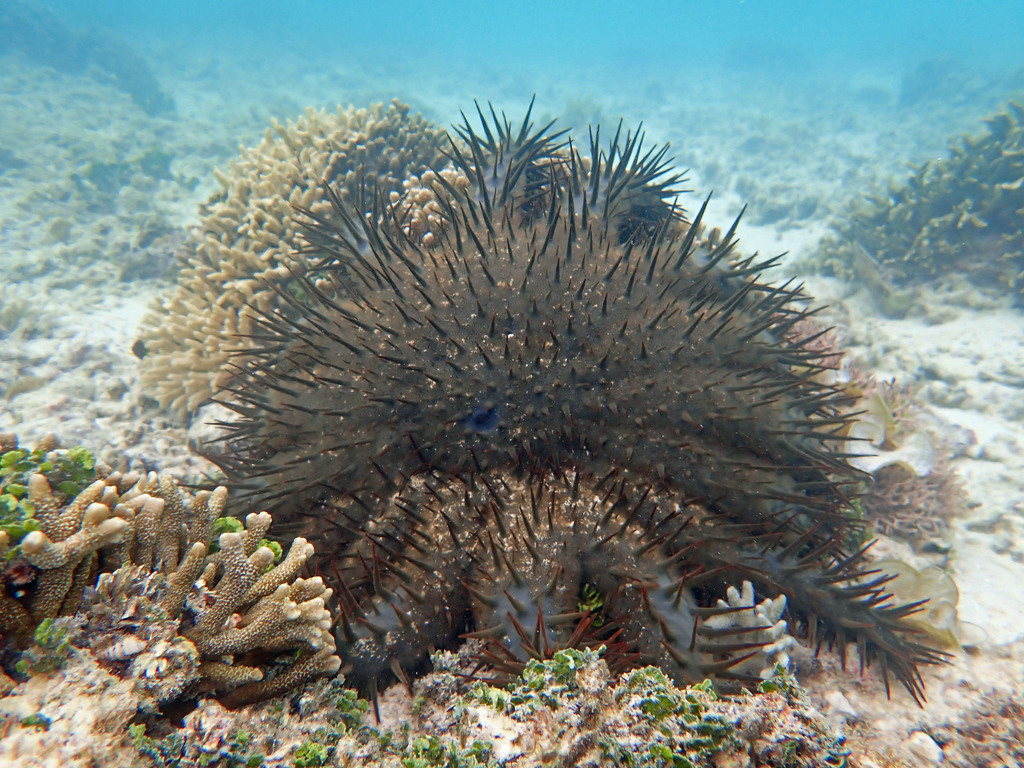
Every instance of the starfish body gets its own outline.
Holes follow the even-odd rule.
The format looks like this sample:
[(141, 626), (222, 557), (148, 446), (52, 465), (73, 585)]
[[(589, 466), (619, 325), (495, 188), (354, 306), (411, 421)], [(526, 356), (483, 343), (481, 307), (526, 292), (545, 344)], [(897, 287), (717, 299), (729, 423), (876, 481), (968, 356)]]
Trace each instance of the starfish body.
[[(848, 552), (844, 544), (855, 527), (843, 487), (856, 475), (839, 452), (851, 418), (849, 396), (828, 383), (829, 356), (803, 330), (812, 311), (798, 285), (764, 283), (759, 275), (776, 261), (735, 255), (735, 231), (702, 237), (705, 204), (691, 220), (671, 202), (680, 177), (672, 175), (663, 148), (644, 151), (642, 134), (618, 132), (606, 148), (592, 133), (589, 159), (550, 125), (535, 131), (527, 115), (518, 129), (493, 113), (458, 128), (435, 185), (438, 207), (428, 233), (412, 232), (397, 207), (379, 200), (368, 217), (335, 196), (331, 218), (309, 217), (307, 258), (319, 268), (281, 292), (283, 311), (262, 315), (224, 403), (238, 412), (220, 448), (209, 451), (233, 483), (316, 540), (322, 571), (336, 581), (344, 608), (338, 643), (350, 677), (372, 689), (393, 675), (404, 680), (424, 667), (430, 651), (472, 636), (488, 641), (481, 660), (502, 673), (559, 648), (605, 644), (615, 666), (656, 663), (684, 682), (712, 676), (726, 684), (749, 680), (782, 652), (776, 608), (731, 598), (730, 586), (747, 581), (760, 593), (788, 603), (790, 624), (818, 644), (860, 643), (863, 661), (878, 661), (920, 699), (919, 665), (940, 662), (942, 654), (917, 642), (904, 619), (919, 606), (895, 606), (861, 551)], [(596, 595), (600, 609), (585, 606), (584, 594)]]

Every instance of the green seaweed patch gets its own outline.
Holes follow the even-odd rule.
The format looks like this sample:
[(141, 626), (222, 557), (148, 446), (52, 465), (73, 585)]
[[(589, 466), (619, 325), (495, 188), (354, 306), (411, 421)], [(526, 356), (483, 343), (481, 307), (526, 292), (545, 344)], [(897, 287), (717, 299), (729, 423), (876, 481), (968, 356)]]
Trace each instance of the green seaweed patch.
[(47, 731), (52, 723), (52, 719), (41, 713), (36, 713), (20, 719), (20, 726), (24, 728), (34, 728), (41, 731)]
[(265, 756), (256, 750), (256, 746), (253, 742), (253, 734), (245, 729), (237, 729), (231, 735), (226, 746), (210, 752), (204, 752), (196, 759), (196, 764), (204, 768), (208, 766), (216, 766), (226, 768), (261, 768), (265, 762)]
[(551, 658), (543, 661), (534, 659), (527, 664), (520, 676), (505, 689), (496, 688), (478, 681), (467, 694), (468, 699), (481, 702), (501, 712), (511, 713), (514, 709), (525, 715), (541, 707), (555, 709), (578, 697), (582, 691), (578, 673), (586, 667), (598, 662), (604, 647), (597, 649), (567, 649), (556, 652)]
[(259, 542), (258, 547), (268, 547), (274, 554), (273, 563), (279, 563), (283, 555), (283, 550), (282, 545), (278, 542), (264, 538)]
[(239, 533), (245, 530), (243, 521), (235, 517), (227, 516), (216, 518), (213, 524), (213, 533), (214, 545), (221, 534), (226, 533)]
[(792, 672), (785, 665), (776, 664), (770, 677), (763, 680), (758, 684), (757, 691), (764, 694), (777, 693), (783, 695), (791, 706), (807, 704), (807, 698)]
[(604, 595), (599, 592), (594, 586), (588, 583), (583, 585), (577, 604), (578, 611), (589, 613), (593, 615), (592, 627), (599, 628), (605, 625), (605, 618), (603, 613), (604, 603)]
[(294, 761), (295, 768), (308, 768), (312, 766), (321, 766), (325, 765), (333, 751), (332, 748), (313, 740), (302, 743), (296, 750)]
[[(224, 533), (241, 533), (246, 529), (242, 520), (231, 516), (216, 518), (213, 525), (213, 538), (209, 548), (211, 554), (219, 551), (219, 536)], [(273, 553), (274, 557), (272, 563), (266, 570), (270, 569), (275, 564), (280, 562), (283, 556), (283, 547), (279, 542), (264, 538), (258, 543), (258, 547), (267, 546)]]
[[(800, 711), (810, 706), (809, 699), (791, 671), (781, 664), (777, 664), (771, 676), (758, 684), (757, 690), (758, 694), (778, 694), (784, 696), (789, 706)], [(834, 737), (824, 732), (819, 732), (818, 737), (823, 748), (818, 760), (822, 768), (846, 768), (851, 751), (846, 747), (843, 736)], [(778, 765), (796, 766), (806, 764), (801, 755), (805, 745), (797, 738), (788, 738), (776, 743), (778, 750)]]
[(555, 708), (578, 696), (581, 691), (579, 672), (585, 667), (597, 662), (604, 649), (603, 645), (600, 649), (567, 649), (556, 652), (551, 658), (543, 661), (533, 659), (527, 664), (520, 677), (510, 688), (513, 705), (541, 703), (551, 708)]
[(359, 698), (358, 692), (353, 689), (343, 689), (342, 694), (335, 699), (336, 716), (342, 727), (342, 733), (346, 730), (354, 730), (359, 729), (370, 704), (364, 699)]
[(163, 738), (157, 739), (146, 735), (146, 724), (139, 723), (128, 726), (128, 734), (136, 751), (141, 755), (149, 760), (151, 764), (157, 768), (181, 768), (183, 761), (182, 755), (184, 751), (185, 741), (181, 731), (175, 731)]
[(697, 765), (694, 761), (695, 756), (708, 756), (720, 751), (733, 742), (736, 734), (734, 724), (720, 713), (711, 710), (718, 699), (710, 680), (683, 688), (677, 688), (660, 669), (651, 667), (634, 670), (625, 676), (616, 690), (615, 696), (617, 703), (630, 707), (655, 727), (658, 736), (646, 753), (651, 765), (684, 768)]
[(33, 636), (34, 644), (24, 651), (22, 655), (15, 664), (15, 670), (24, 675), (45, 674), (60, 669), (71, 654), (71, 639), (72, 629), (68, 623), (70, 619), (45, 618), (37, 625)]
[[(0, 530), (6, 533), (11, 544), (16, 545), (30, 532), (39, 529), (39, 522), (34, 518), (35, 506), (28, 497), (29, 479), (35, 474), (42, 474), (47, 480), (59, 503), (64, 504), (71, 500), (96, 479), (96, 460), (94, 454), (85, 448), (78, 447), (63, 451), (53, 451), (38, 447), (30, 451), (19, 448), (9, 450), (0, 455)], [(10, 559), (20, 552), (13, 546), (6, 556)]]
[(468, 747), (462, 747), (447, 739), (441, 740), (434, 736), (423, 736), (410, 740), (407, 749), (407, 755), (401, 758), (401, 763), (404, 768), (485, 768), (496, 765), (492, 755), (493, 749), (491, 744), (481, 741), (475, 741)]
[[(341, 730), (333, 727), (320, 727), (313, 731), (310, 739), (297, 747), (295, 751), (294, 762), (295, 768), (306, 768), (325, 765), (333, 755), (337, 744), (344, 732), (344, 725)], [(347, 702), (349, 697), (343, 697)]]
[(258, 751), (252, 733), (244, 729), (238, 729), (233, 732), (225, 745), (212, 751), (202, 750), (198, 756), (186, 756), (188, 749), (181, 731), (175, 731), (163, 738), (157, 739), (146, 734), (146, 725), (141, 723), (128, 726), (128, 734), (136, 750), (158, 768), (184, 768), (188, 766), (199, 766), (203, 768), (259, 768), (265, 765), (266, 756)]
[(647, 667), (632, 671), (624, 677), (617, 693), (617, 700), (621, 701), (625, 698), (631, 697), (635, 706), (642, 712), (656, 722), (671, 716), (683, 718), (687, 724), (696, 724), (705, 712), (709, 703), (718, 700), (710, 680), (682, 689), (676, 688), (661, 669), (654, 667)]

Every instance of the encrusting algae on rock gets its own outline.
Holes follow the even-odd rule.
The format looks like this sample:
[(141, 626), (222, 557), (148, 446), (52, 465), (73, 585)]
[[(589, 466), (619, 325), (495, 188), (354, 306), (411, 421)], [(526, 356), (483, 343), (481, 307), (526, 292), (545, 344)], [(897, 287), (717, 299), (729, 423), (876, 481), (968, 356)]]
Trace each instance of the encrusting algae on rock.
[(789, 768), (843, 766), (848, 753), (841, 736), (805, 700), (792, 678), (780, 668), (753, 691), (728, 699), (719, 698), (708, 683), (680, 689), (656, 668), (641, 668), (619, 677), (610, 673), (598, 650), (562, 650), (549, 660), (532, 662), (503, 689), (473, 679), (473, 651), (465, 647), (459, 654), (435, 653), (434, 672), (416, 682), (416, 697), (388, 708), (381, 722), (370, 719), (366, 703), (337, 679), (315, 681), (298, 694), (229, 711), (214, 698), (204, 698), (173, 727), (163, 718), (134, 718), (125, 680), (114, 679), (85, 654), (75, 660), (60, 679), (33, 678), (6, 700), (0, 698), (0, 757), (26, 765), (78, 768), (116, 759), (119, 765), (161, 768), (207, 765), (301, 768), (319, 766), (394, 768), (471, 768), (631, 765), (648, 768), (718, 768), (725, 765)]

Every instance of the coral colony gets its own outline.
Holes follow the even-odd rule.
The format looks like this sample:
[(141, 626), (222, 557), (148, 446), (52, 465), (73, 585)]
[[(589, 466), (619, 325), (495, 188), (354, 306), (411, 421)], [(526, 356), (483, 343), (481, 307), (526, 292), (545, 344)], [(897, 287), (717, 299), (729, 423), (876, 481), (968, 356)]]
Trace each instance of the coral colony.
[[(326, 605), (332, 594), (319, 577), (297, 577), (314, 549), (303, 538), (294, 539), (286, 555), (279, 557), (263, 538), (272, 520), (266, 513), (248, 515), (244, 527), (214, 535), (228, 496), (225, 488), (200, 492), (190, 501), (172, 480), (155, 474), (123, 473), (90, 466), (85, 475), (95, 477), (82, 490), (60, 470), (61, 455), (45, 446), (31, 452), (19, 449), (12, 435), (2, 435), (0, 447), (5, 449), (4, 500), (20, 497), (25, 514), (18, 523), (6, 517), (0, 533), (0, 554), (7, 555), (7, 581), (19, 588), (0, 591), (0, 633), (19, 644), (41, 636), (58, 616), (75, 615), (75, 621), (61, 629), (76, 646), (91, 648), (102, 660), (143, 681), (154, 706), (200, 690), (227, 693), (237, 703), (276, 695), (316, 676), (336, 672), (340, 664), (329, 629), (333, 621)], [(20, 584), (11, 574), (18, 566), (28, 572)], [(13, 532), (21, 538), (11, 552)]]
[(179, 415), (191, 412), (209, 399), (227, 375), (230, 353), (246, 343), (253, 311), (277, 307), (276, 294), (267, 285), (287, 279), (289, 269), (305, 270), (309, 266), (297, 249), (302, 245), (298, 207), (318, 212), (330, 211), (323, 181), (345, 199), (358, 194), (364, 183), (383, 193), (401, 191), (409, 177), (415, 178), (443, 159), (444, 132), (397, 102), (364, 109), (338, 109), (336, 113), (310, 110), (287, 127), (275, 122), (259, 146), (245, 150), (226, 173), (214, 172), (223, 189), (203, 206), (201, 226), (192, 238), (187, 262), (180, 272), (176, 290), (162, 300), (145, 320), (137, 345), (143, 386), (167, 409)]
[[(889, 297), (898, 295), (897, 290), (940, 279), (968, 280), (980, 286), (998, 286), (1001, 292), (1008, 288), (1020, 305), (1024, 291), (1024, 107), (1011, 101), (1003, 110), (986, 118), (987, 131), (977, 136), (964, 135), (950, 142), (948, 156), (913, 167), (911, 176), (903, 182), (890, 182), (886, 190), (879, 190), (854, 206), (838, 225), (835, 235), (824, 241), (817, 258), (824, 270), (843, 276), (857, 274)], [(964, 253), (978, 254), (976, 258), (964, 260)]]

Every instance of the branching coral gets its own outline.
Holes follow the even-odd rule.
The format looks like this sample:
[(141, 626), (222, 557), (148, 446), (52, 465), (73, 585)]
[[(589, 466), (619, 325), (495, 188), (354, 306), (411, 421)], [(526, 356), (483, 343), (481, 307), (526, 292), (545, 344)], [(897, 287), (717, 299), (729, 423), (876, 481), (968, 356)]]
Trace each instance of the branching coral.
[(838, 224), (836, 236), (822, 243), (820, 257), (829, 269), (839, 274), (866, 269), (880, 269), (886, 281), (898, 286), (956, 273), (979, 283), (1013, 285), (1020, 294), (1024, 281), (1024, 108), (1011, 102), (1005, 110), (986, 119), (988, 130), (979, 136), (965, 136), (950, 144), (949, 156), (915, 168), (909, 180), (872, 196)]
[(272, 286), (282, 289), (290, 278), (289, 269), (304, 269), (307, 263), (296, 236), (298, 209), (327, 215), (331, 208), (323, 194), (322, 182), (328, 181), (338, 194), (358, 207), (363, 206), (363, 188), (400, 192), (408, 175), (417, 176), (444, 158), (439, 154), (443, 133), (418, 116), (409, 115), (407, 106), (396, 102), (388, 106), (379, 104), (367, 109), (340, 109), (334, 114), (310, 109), (292, 124), (274, 123), (259, 146), (245, 150), (226, 173), (216, 173), (222, 188), (203, 208), (201, 223), (189, 246), (191, 253), (179, 276), (177, 286), (144, 321), (140, 339), (143, 344), (142, 381), (163, 405), (181, 416), (205, 403), (230, 375), (226, 367), (231, 351), (247, 344), (253, 311), (268, 311), (279, 304)]
[(227, 490), (201, 491), (190, 501), (170, 479), (155, 475), (105, 473), (65, 504), (44, 475), (36, 473), (28, 481), (27, 494), (36, 528), (14, 543), (5, 532), (5, 551), (13, 544), (32, 571), (0, 596), (0, 618), (5, 635), (26, 637), (43, 621), (63, 616), (74, 628), (73, 643), (92, 649), (100, 660), (127, 671), (161, 702), (198, 687), (220, 693), (231, 691), (231, 702), (274, 695), (321, 674), (332, 674), (339, 666), (326, 603), (332, 596), (320, 578), (297, 577), (314, 549), (303, 538), (296, 539), (281, 562), (274, 566), (274, 551), (262, 542), (271, 521), (267, 513), (248, 515), (243, 531), (220, 534), (215, 552), (211, 552), (214, 524), (225, 509)]

